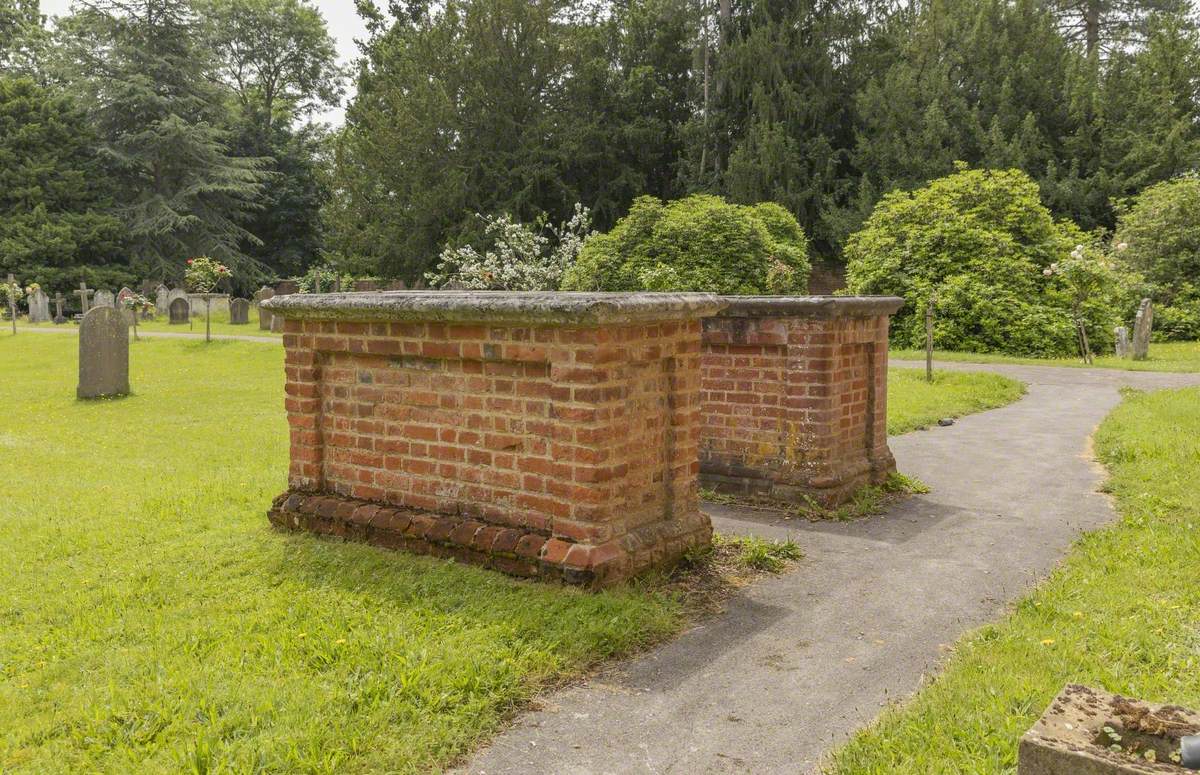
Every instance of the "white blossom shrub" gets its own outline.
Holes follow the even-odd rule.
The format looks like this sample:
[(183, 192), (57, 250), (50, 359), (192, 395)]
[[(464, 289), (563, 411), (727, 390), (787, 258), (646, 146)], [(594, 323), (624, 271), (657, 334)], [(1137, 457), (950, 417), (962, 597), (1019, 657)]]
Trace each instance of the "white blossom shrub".
[(455, 288), (469, 290), (507, 290), (516, 291), (557, 290), (567, 269), (573, 266), (585, 242), (592, 234), (590, 212), (577, 202), (571, 219), (557, 226), (519, 223), (507, 214), (496, 216), (476, 215), (484, 222), (484, 233), (492, 248), (481, 251), (472, 245), (443, 249), (436, 270), (426, 274), (426, 279), (434, 288)]

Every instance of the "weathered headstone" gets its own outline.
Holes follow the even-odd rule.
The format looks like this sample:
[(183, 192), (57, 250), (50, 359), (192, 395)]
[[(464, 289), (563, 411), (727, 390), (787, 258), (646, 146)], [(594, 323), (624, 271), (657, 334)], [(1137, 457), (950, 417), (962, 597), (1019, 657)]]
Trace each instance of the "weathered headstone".
[(1153, 310), (1150, 298), (1144, 298), (1141, 303), (1136, 316), (1132, 344), (1132, 354), (1134, 360), (1147, 360), (1153, 323)]
[(129, 392), (129, 346), (128, 327), (119, 311), (110, 306), (101, 306), (93, 308), (84, 316), (79, 333), (79, 379), (76, 397), (84, 399), (125, 395)]
[(169, 325), (185, 324), (189, 323), (190, 317), (190, 305), (189, 300), (185, 297), (178, 297), (171, 302), (169, 306)]
[(275, 291), (269, 287), (263, 286), (255, 295), (255, 300), (259, 308), (259, 330), (270, 330), (272, 315), (270, 311), (262, 308), (261, 304), (262, 302), (275, 296)]
[(39, 288), (38, 288), (28, 295), (27, 299), (30, 323), (42, 323), (49, 322), (51, 318), (49, 311), (49, 298), (47, 294)]
[(1130, 346), (1129, 331), (1127, 327), (1123, 326), (1119, 326), (1114, 329), (1116, 357), (1121, 358), (1127, 358), (1131, 355)]
[(81, 282), (79, 290), (74, 292), (81, 297), (81, 314), (86, 314), (91, 307), (90, 296), (93, 292), (91, 289), (88, 289), (85, 282)]
[(168, 308), (170, 301), (170, 289), (162, 283), (154, 290), (155, 306), (155, 310), (157, 314), (164, 315), (168, 313)]
[(61, 292), (56, 292), (54, 301), (56, 308), (56, 314), (53, 320), (54, 324), (62, 324), (66, 322), (66, 320), (63, 314), (63, 309), (64, 299)]
[(249, 323), (249, 316), (250, 302), (245, 299), (239, 298), (231, 301), (230, 306), (230, 323), (234, 325), (244, 325)]
[(126, 286), (121, 289), (118, 293), (115, 300), (115, 306), (122, 314), (125, 319), (127, 324), (134, 325), (134, 312), (126, 306), (126, 299), (133, 297), (135, 295), (133, 291)]
[(169, 292), (167, 300), (167, 308), (169, 312), (171, 306), (175, 300), (181, 298), (188, 303), (189, 311), (190, 315), (191, 303), (188, 292), (183, 289), (174, 289)]
[(97, 290), (94, 295), (93, 304), (94, 307), (105, 306), (115, 308), (115, 297), (110, 291), (104, 290)]

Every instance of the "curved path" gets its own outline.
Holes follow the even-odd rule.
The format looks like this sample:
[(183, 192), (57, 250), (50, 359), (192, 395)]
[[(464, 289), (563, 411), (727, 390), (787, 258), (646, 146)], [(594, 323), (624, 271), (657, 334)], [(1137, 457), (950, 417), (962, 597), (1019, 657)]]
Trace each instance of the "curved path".
[(1200, 375), (1140, 373), (1109, 370), (942, 363), (955, 370), (997, 371), (1028, 383), (1029, 396), (1007, 407), (963, 418), (953, 426), (892, 438), (891, 445), (901, 469), (931, 485), (932, 493), (907, 499), (886, 515), (847, 523), (810, 523), (718, 506), (708, 509), (719, 532), (797, 538), (808, 555), (793, 572), (758, 583), (730, 601), (726, 611), (657, 650), (546, 698), (542, 709), (525, 715), (462, 768), (463, 773), (623, 773), (791, 773), (815, 771), (822, 755), (876, 715), (882, 706), (916, 691), (923, 674), (936, 668), (941, 654), (965, 630), (1001, 616), (1003, 608), (1057, 564), (1075, 537), (1115, 518), (1108, 501), (1095, 491), (1104, 473), (1088, 456), (1090, 433), (1119, 400), (1120, 386), (1150, 389), (1200, 384)]

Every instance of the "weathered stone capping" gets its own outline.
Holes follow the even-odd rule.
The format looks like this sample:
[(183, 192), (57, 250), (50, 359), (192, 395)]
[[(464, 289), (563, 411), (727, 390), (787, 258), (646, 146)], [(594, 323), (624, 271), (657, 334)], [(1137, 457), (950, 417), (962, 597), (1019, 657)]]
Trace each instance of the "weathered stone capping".
[(276, 296), (261, 305), (284, 322), (286, 404), (291, 435), (289, 490), (274, 501), (269, 517), (276, 524), (481, 563), (511, 573), (602, 586), (679, 557), (690, 547), (710, 541), (711, 524), (698, 508), (701, 321), (725, 305), (709, 294), (624, 294), (387, 292)]
[(861, 485), (881, 482), (896, 466), (887, 444), (886, 399), (889, 319), (904, 303), (896, 297), (721, 297), (727, 306), (716, 316), (703, 321), (701, 483), (724, 492), (765, 495), (778, 500), (802, 502), (809, 498), (826, 507), (845, 501)]

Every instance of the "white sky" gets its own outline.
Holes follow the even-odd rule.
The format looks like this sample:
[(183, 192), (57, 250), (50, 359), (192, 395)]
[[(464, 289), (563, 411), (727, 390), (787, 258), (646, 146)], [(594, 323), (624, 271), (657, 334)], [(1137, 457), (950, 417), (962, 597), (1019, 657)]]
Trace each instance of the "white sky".
[[(330, 33), (336, 41), (342, 65), (347, 64), (359, 54), (353, 40), (365, 38), (366, 31), (362, 21), (355, 11), (353, 0), (312, 0), (312, 4), (319, 8), (325, 18)], [(336, 126), (344, 121), (344, 104), (352, 95), (353, 83), (347, 80), (347, 94), (343, 99), (343, 105), (315, 116), (314, 120), (328, 122)], [(69, 11), (71, 0), (41, 0), (40, 7), (42, 13), (48, 16), (63, 15)]]

